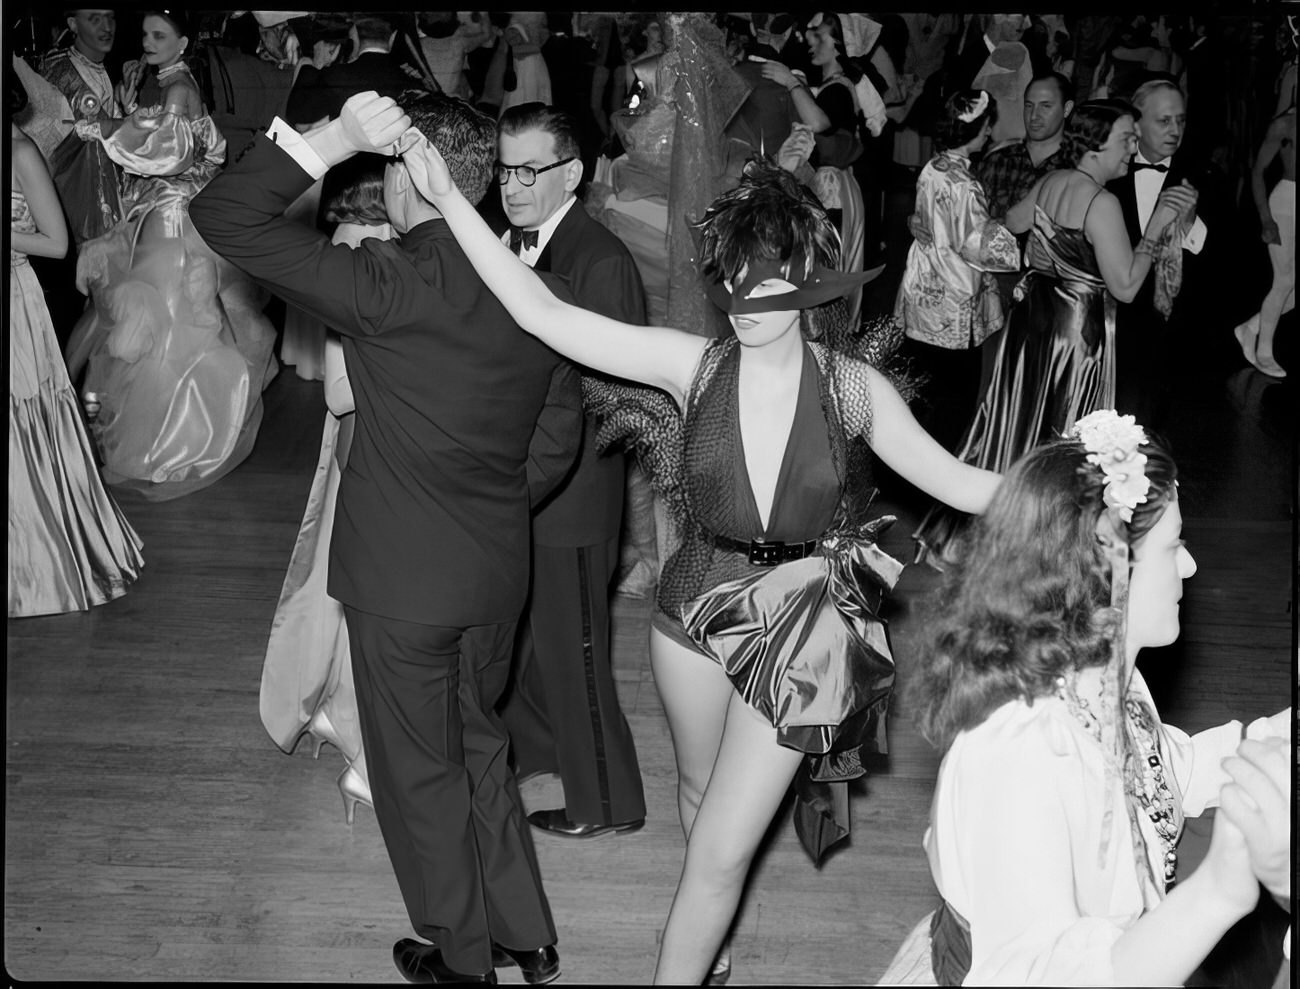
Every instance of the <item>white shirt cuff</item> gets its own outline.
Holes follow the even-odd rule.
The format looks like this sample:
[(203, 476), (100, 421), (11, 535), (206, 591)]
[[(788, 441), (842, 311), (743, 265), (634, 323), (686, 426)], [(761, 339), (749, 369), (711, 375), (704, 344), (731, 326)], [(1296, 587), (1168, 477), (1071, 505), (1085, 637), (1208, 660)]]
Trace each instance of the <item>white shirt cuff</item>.
[(1183, 239), (1183, 248), (1194, 254), (1199, 254), (1203, 248), (1208, 234), (1207, 228), (1200, 218), (1196, 217), (1191, 227)]
[(306, 138), (277, 115), (267, 131), (267, 136), (283, 150), (314, 180), (320, 179), (328, 170), (328, 166)]

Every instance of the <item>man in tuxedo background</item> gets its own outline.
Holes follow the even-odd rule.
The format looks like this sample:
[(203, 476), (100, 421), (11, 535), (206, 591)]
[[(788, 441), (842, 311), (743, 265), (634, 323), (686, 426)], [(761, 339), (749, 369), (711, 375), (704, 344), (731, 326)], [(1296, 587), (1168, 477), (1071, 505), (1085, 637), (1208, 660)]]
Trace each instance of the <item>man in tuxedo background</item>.
[(1125, 175), (1108, 183), (1108, 189), (1118, 197), (1131, 244), (1137, 247), (1162, 189), (1185, 183), (1197, 192), (1195, 214), (1185, 224), (1182, 288), (1167, 319), (1155, 308), (1155, 273), (1149, 276), (1132, 302), (1118, 304), (1116, 322), (1116, 404), (1119, 412), (1132, 414), (1145, 426), (1158, 429), (1167, 410), (1173, 367), (1179, 349), (1197, 346), (1198, 341), (1191, 338), (1196, 320), (1189, 319), (1202, 300), (1195, 286), (1208, 273), (1202, 255), (1210, 232), (1203, 218), (1207, 191), (1213, 192), (1211, 172), (1178, 153), (1186, 133), (1185, 99), (1174, 82), (1158, 78), (1139, 85), (1131, 101), (1138, 112), (1138, 148)]
[(352, 53), (349, 61), (336, 61), (321, 70), (309, 65), (302, 68), (290, 94), (284, 118), (294, 126), (312, 125), (337, 116), (346, 100), (356, 93), (370, 91), (395, 98), (407, 89), (421, 86), (401, 69), (390, 50), (396, 32), (388, 21), (377, 17), (361, 17), (354, 22), (348, 33)]
[[(531, 597), (522, 622), (513, 685), (500, 711), (509, 731), (519, 779), (557, 772), (563, 784), (565, 807), (537, 809), (527, 817), (535, 827), (556, 834), (580, 838), (640, 828), (645, 818), (644, 793), (632, 734), (619, 705), (611, 665), (609, 598), (619, 555), (626, 467), (622, 454), (599, 455), (595, 447), (594, 424), (588, 423), (581, 438), (581, 453), (573, 471), (534, 514)], [(509, 231), (503, 238), (528, 266), (563, 277), (577, 305), (624, 322), (645, 324), (644, 290), (634, 260), (623, 242), (588, 215), (575, 194), (583, 179), (578, 123), (570, 113), (535, 101), (506, 109), (499, 122), (497, 180)]]
[[(412, 123), (441, 149), (458, 186), (471, 202), (481, 199), (491, 183), (497, 141), (494, 122), (461, 101), (429, 94), (402, 107), (372, 92), (349, 98), (336, 120), (303, 136), (282, 120), (190, 203), (190, 216), (207, 244), (262, 284), (339, 330), (356, 402), (355, 442), (339, 487), (327, 592), (344, 604), (374, 807), (413, 928), (431, 944), (404, 938), (393, 946), (394, 963), (411, 982), (495, 981), (493, 967), (517, 963), (529, 983), (547, 982), (559, 975), (556, 934), (516, 784), (508, 766), (508, 737), (493, 708), (507, 684), (517, 621), (527, 594), (530, 492), (526, 461), (559, 356), (522, 331), (476, 275), (438, 211), (414, 190), (403, 162), (388, 161), (383, 199), (399, 240), (334, 247), (317, 229), (284, 218), (284, 209), (327, 169), (359, 152), (393, 154)], [(576, 446), (552, 463), (551, 484), (570, 467)]]

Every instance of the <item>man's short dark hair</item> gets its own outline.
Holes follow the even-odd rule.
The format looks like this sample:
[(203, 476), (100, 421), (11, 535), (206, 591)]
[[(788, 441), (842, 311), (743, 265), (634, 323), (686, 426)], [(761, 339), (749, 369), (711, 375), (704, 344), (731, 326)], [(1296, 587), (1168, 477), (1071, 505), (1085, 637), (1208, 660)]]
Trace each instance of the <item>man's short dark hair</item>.
[(387, 45), (393, 33), (393, 27), (388, 21), (378, 17), (360, 17), (353, 23), (357, 33), (358, 40), (361, 45), (369, 44), (382, 44)]
[(541, 102), (531, 102), (513, 106), (504, 111), (498, 123), (499, 133), (516, 136), (532, 130), (539, 130), (549, 134), (554, 138), (554, 150), (559, 160), (568, 157), (581, 158), (581, 150), (578, 137), (578, 122), (572, 114)]
[(461, 99), (422, 91), (408, 91), (398, 101), (417, 129), (436, 146), (446, 162), (453, 182), (469, 202), (476, 204), (483, 198), (492, 180), (497, 151), (496, 122)]
[(1029, 88), (1038, 83), (1053, 80), (1059, 89), (1062, 105), (1072, 100), (1073, 84), (1066, 76), (1057, 71), (1047, 70), (1035, 74), (1026, 87), (1026, 95)]

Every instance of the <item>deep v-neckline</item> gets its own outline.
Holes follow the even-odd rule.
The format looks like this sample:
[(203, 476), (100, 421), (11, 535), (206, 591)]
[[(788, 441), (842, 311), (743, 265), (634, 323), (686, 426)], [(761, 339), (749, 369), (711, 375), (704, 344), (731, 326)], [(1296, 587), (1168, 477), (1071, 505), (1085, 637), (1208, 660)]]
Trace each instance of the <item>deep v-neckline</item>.
[(740, 427), (740, 397), (739, 368), (737, 372), (734, 407), (739, 465), (745, 496), (746, 512), (750, 524), (765, 537), (772, 531), (777, 518), (783, 492), (787, 486), (795, 453), (794, 442), (797, 421), (802, 403), (808, 361), (810, 356), (807, 346), (802, 346), (801, 351), (801, 363), (793, 410), (790, 421), (766, 522), (758, 506), (746, 453), (743, 431)]

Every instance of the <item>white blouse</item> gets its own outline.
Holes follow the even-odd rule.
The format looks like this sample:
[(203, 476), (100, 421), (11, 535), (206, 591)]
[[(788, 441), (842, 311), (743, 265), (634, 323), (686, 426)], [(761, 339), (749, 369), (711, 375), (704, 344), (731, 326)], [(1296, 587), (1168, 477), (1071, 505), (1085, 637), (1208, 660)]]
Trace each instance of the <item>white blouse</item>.
[[(1158, 897), (1150, 882), (1139, 880), (1121, 780), (1106, 788), (1102, 747), (1055, 696), (1007, 702), (976, 727), (960, 733), (943, 759), (924, 842), (935, 883), (946, 902), (970, 924), (972, 959), (965, 985), (1112, 985), (1111, 950), (1115, 941)], [(1167, 778), (1186, 814), (1192, 817), (1217, 804), (1220, 787), (1228, 780), (1219, 761), (1235, 751), (1243, 734), (1238, 721), (1192, 735), (1161, 725)], [(1149, 820), (1140, 818), (1157, 877), (1161, 874), (1161, 845)], [(1250, 738), (1273, 734), (1270, 721), (1261, 718), (1248, 728)], [(1140, 673), (1134, 672), (1133, 688), (1150, 703), (1150, 695)]]

